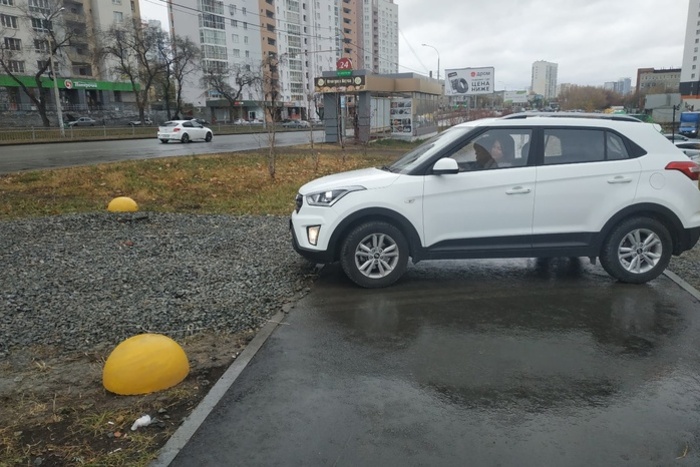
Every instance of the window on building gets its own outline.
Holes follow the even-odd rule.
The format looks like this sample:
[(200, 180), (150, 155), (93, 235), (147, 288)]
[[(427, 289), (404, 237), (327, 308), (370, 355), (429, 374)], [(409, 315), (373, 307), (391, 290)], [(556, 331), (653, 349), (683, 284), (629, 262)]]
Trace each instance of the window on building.
[(14, 0), (0, 0), (0, 5), (13, 6), (14, 4)]
[(6, 37), (4, 39), (5, 49), (9, 50), (13, 50), (17, 51), (21, 50), (21, 40), (16, 38)]
[(240, 49), (232, 49), (232, 53), (233, 57), (240, 57)]
[(48, 41), (44, 40), (35, 39), (34, 42), (34, 49), (36, 53), (47, 53), (49, 52), (49, 48)]
[(239, 36), (236, 34), (232, 34), (232, 42), (235, 43), (239, 43)]
[(10, 72), (17, 73), (24, 73), (25, 71), (25, 65), (24, 61), (16, 61), (10, 60), (7, 62), (7, 66)]
[(34, 12), (38, 12), (45, 15), (49, 16), (51, 6), (48, 0), (28, 0), (27, 4), (29, 8), (29, 11)]
[(231, 19), (230, 22), (231, 26), (234, 27), (238, 27), (238, 25), (237, 20)]
[(114, 11), (113, 14), (113, 19), (115, 23), (119, 24), (123, 23), (123, 14), (122, 12)]
[(237, 6), (233, 4), (229, 4), (229, 7), (230, 15), (233, 16), (236, 14), (237, 10)]
[(245, 57), (248, 58), (250, 57), (250, 51), (246, 50), (245, 53)]
[(249, 38), (248, 36), (244, 36), (244, 43), (247, 44), (249, 43)]
[(31, 18), (31, 23), (32, 29), (33, 29), (38, 32), (46, 32), (51, 30), (51, 22), (45, 19), (39, 18)]
[(246, 7), (242, 7), (242, 14), (245, 15), (247, 14)]
[(112, 4), (115, 5), (122, 5), (122, 0), (112, 0)]

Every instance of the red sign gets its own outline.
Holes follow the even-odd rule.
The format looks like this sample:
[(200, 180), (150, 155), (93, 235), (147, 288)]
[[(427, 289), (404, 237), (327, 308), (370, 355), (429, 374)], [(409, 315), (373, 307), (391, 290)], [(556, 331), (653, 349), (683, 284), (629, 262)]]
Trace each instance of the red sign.
[(337, 70), (351, 70), (353, 69), (352, 64), (352, 62), (350, 58), (345, 57), (340, 59), (339, 59), (336, 64)]

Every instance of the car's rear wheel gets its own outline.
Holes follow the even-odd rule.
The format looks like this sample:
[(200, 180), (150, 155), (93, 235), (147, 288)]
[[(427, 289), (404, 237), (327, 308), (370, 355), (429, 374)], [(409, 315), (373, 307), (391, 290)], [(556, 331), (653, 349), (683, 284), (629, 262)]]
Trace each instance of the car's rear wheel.
[(209, 132), (206, 134), (205, 141), (207, 142), (211, 142), (213, 138), (213, 136), (211, 132)]
[(184, 143), (189, 143), (190, 141), (190, 139), (187, 133), (184, 133), (181, 138), (181, 142)]
[(671, 236), (667, 228), (658, 220), (646, 217), (636, 217), (625, 220), (613, 229), (603, 245), (600, 256), (601, 264), (608, 274), (623, 282), (640, 284), (652, 280), (662, 274), (668, 265), (671, 259), (673, 244)]
[(342, 245), (340, 259), (341, 265), (346, 275), (359, 286), (367, 288), (376, 288), (388, 286), (397, 281), (405, 272), (407, 265), (409, 253), (408, 243), (405, 237), (399, 229), (389, 223), (378, 221), (372, 221), (355, 227), (347, 236)]

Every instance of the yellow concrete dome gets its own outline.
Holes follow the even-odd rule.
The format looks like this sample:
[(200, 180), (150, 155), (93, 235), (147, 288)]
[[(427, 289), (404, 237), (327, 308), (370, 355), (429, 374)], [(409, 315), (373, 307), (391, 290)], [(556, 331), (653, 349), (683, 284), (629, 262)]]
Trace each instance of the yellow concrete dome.
[(111, 200), (107, 208), (109, 212), (134, 212), (138, 211), (138, 206), (136, 202), (132, 199), (128, 197), (118, 197)]
[(166, 389), (176, 385), (183, 381), (189, 372), (189, 364), (186, 354), (179, 344), (165, 336), (157, 334), (142, 334), (127, 339), (118, 345), (110, 354), (103, 369), (103, 385), (108, 391), (121, 395), (127, 395), (146, 394)]

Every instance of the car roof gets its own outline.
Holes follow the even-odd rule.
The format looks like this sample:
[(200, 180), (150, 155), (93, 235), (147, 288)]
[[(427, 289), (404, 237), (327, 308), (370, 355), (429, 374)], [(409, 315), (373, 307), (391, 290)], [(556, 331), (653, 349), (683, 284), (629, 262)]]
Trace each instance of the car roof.
[(639, 119), (626, 114), (587, 113), (581, 112), (522, 112), (512, 114), (502, 117), (504, 119), (522, 119), (540, 117), (567, 118), (583, 118), (598, 119), (622, 121), (626, 121), (643, 122)]

